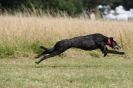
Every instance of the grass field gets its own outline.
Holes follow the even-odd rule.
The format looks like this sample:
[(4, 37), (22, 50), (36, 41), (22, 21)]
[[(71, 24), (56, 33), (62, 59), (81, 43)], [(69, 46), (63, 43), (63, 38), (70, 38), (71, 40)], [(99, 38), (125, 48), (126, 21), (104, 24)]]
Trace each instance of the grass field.
[(56, 57), (49, 59), (45, 61), (39, 65), (34, 64), (34, 59), (25, 58), (13, 59), (1, 59), (0, 62), (0, 88), (132, 88), (133, 86), (133, 59), (125, 59), (125, 57), (116, 56), (112, 56), (104, 58), (103, 57), (97, 58), (92, 57), (88, 55), (80, 57), (76, 57), (82, 55), (78, 55), (74, 57), (67, 56), (65, 57)]
[(107, 21), (98, 20), (98, 21), (85, 20), (77, 18), (61, 17), (55, 17), (57, 18), (49, 17), (38, 17), (30, 16), (32, 17), (18, 16), (10, 16), (6, 15), (8, 16), (0, 16), (0, 57), (9, 57), (13, 56), (14, 57), (21, 56), (28, 57), (33, 55), (34, 54), (39, 52), (40, 51), (39, 48), (40, 45), (43, 45), (47, 47), (52, 47), (55, 43), (56, 42), (62, 39), (71, 38), (76, 36), (92, 34), (93, 33), (101, 33), (107, 36), (109, 36), (114, 37), (114, 38), (122, 47), (124, 51), (132, 56), (133, 50), (132, 44), (133, 45), (132, 37), (133, 39), (133, 23), (132, 21), (128, 22)]
[[(133, 21), (127, 22), (107, 21), (99, 20), (95, 21), (79, 19), (80, 18), (58, 17), (54, 18), (49, 16), (47, 17), (40, 17), (28, 16), (30, 17), (22, 16), (14, 16), (7, 15), (3, 16), (0, 16), (0, 88), (132, 88), (133, 86), (133, 47)], [(127, 54), (123, 56), (115, 55), (108, 55), (105, 59), (100, 51), (84, 51), (76, 49), (71, 49), (67, 51), (62, 55), (49, 59), (45, 61), (39, 65), (33, 63), (37, 60), (33, 59), (36, 54), (40, 52), (39, 45), (43, 45), (47, 47), (52, 47), (55, 43), (57, 41), (62, 39), (71, 38), (76, 36), (92, 34), (93, 33), (101, 33), (105, 35), (113, 37), (121, 45), (123, 50)]]

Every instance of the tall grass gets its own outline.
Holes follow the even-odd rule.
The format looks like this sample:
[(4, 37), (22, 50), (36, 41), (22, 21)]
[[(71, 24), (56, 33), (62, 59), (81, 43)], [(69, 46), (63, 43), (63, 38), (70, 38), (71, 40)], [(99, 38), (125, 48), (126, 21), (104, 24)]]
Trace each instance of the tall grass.
[(74, 37), (75, 36), (86, 35), (94, 33), (100, 33), (104, 34), (108, 36), (114, 37), (119, 43), (122, 47), (124, 51), (125, 51), (129, 54), (132, 54), (133, 52), (133, 46), (132, 48), (133, 42), (133, 22), (126, 22), (108, 21), (104, 21), (100, 20), (96, 21), (84, 20), (78, 18), (62, 17), (55, 17), (46, 16), (48, 17), (43, 17), (27, 16), (29, 17), (18, 15), (20, 16), (14, 16), (6, 15), (4, 16), (0, 16), (0, 57), (11, 56), (31, 56), (35, 53), (37, 53), (40, 51), (39, 48), (40, 45), (43, 45), (47, 47), (51, 47), (57, 41), (62, 39)]

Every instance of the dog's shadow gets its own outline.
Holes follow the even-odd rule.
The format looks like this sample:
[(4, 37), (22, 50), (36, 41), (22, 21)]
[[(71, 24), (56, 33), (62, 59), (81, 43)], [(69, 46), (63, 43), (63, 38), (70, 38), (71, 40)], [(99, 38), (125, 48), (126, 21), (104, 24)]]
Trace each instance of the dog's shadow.
[(37, 65), (39, 66), (35, 66), (35, 68), (98, 68), (100, 66), (98, 65)]

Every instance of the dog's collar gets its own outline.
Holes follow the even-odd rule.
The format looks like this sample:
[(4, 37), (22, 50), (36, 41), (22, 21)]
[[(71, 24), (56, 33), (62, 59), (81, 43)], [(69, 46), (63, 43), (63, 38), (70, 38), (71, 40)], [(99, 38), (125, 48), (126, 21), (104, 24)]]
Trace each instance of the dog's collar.
[(108, 37), (107, 44), (107, 45), (111, 46), (112, 44), (112, 40), (109, 38)]

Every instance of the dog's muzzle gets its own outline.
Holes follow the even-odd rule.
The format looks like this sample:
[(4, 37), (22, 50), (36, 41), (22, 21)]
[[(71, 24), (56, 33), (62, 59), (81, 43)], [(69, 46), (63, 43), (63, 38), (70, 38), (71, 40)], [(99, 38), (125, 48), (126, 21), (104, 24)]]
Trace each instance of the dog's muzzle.
[(122, 49), (121, 48), (121, 47), (117, 45), (117, 46), (112, 47), (116, 50)]

